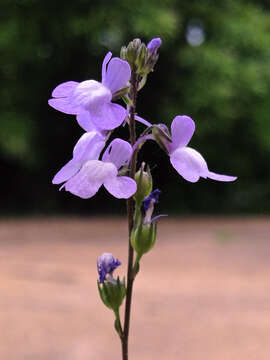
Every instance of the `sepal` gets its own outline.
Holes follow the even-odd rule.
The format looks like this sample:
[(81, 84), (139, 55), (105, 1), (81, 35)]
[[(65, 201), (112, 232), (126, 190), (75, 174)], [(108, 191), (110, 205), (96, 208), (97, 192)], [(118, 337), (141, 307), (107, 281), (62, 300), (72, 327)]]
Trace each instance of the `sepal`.
[(118, 276), (116, 280), (111, 280), (105, 281), (102, 283), (97, 282), (100, 297), (105, 306), (114, 311), (115, 312), (117, 312), (122, 303), (124, 298), (125, 298), (126, 292), (125, 277), (121, 282), (119, 277)]
[(145, 225), (145, 224), (140, 223), (136, 228), (132, 230), (131, 237), (131, 244), (134, 249), (136, 252), (138, 257), (141, 258), (142, 255), (148, 252), (152, 249), (155, 244), (156, 240), (157, 228), (157, 224), (153, 222), (153, 223)]

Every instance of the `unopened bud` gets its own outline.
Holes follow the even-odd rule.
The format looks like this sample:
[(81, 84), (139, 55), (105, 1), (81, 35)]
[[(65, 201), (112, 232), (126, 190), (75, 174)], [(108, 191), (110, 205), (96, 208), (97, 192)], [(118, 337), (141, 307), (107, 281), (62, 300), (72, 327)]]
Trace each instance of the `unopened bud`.
[(135, 61), (136, 69), (136, 71), (139, 75), (144, 73), (144, 68), (147, 56), (147, 51), (146, 47), (144, 43), (142, 43), (138, 51), (137, 57)]
[(124, 46), (122, 46), (120, 52), (120, 58), (124, 60), (126, 60), (126, 58), (127, 48)]
[(121, 305), (126, 293), (125, 280), (121, 281), (118, 276), (116, 280), (113, 276), (113, 272), (121, 263), (119, 260), (114, 258), (112, 254), (108, 253), (104, 253), (97, 259), (97, 266), (99, 277), (98, 283), (98, 288), (101, 299), (105, 305), (112, 310), (117, 311)]
[(135, 39), (129, 43), (127, 47), (126, 54), (126, 59), (129, 63), (132, 69), (136, 68), (135, 67), (135, 62), (138, 55), (139, 49), (141, 45), (141, 40), (139, 39)]
[(157, 55), (157, 51), (161, 45), (162, 44), (162, 40), (159, 38), (153, 38), (147, 45), (147, 49), (150, 54)]
[(137, 171), (135, 175), (135, 180), (137, 184), (137, 191), (133, 197), (138, 204), (142, 203), (145, 197), (146, 197), (151, 193), (152, 189), (152, 178), (149, 166), (147, 166), (147, 170), (145, 172), (144, 169), (145, 165), (143, 162), (140, 170)]

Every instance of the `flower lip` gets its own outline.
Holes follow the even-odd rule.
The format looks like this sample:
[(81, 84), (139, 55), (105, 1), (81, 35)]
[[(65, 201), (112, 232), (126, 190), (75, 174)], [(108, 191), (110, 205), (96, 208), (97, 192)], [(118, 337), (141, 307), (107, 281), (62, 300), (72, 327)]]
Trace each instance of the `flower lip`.
[(168, 149), (171, 164), (182, 177), (186, 180), (194, 183), (198, 181), (201, 177), (206, 179), (209, 178), (218, 181), (230, 182), (236, 180), (238, 177), (219, 174), (209, 171), (206, 161), (199, 152), (192, 148), (187, 146), (192, 137), (195, 130), (195, 122), (189, 117), (185, 115), (181, 116), (176, 116), (173, 121), (171, 126), (172, 142)]
[(112, 98), (112, 94), (110, 90), (100, 82), (93, 80), (87, 80), (80, 83), (75, 89), (73, 93), (72, 98), (75, 104), (82, 106), (86, 110), (96, 110), (102, 106), (106, 103), (110, 103)]

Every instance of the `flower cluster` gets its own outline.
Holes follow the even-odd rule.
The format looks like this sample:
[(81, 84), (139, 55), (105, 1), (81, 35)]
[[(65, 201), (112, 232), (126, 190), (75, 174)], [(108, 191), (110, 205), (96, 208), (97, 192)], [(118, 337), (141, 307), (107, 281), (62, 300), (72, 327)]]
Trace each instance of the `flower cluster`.
[[(59, 111), (76, 116), (79, 125), (86, 131), (81, 137), (75, 146), (73, 152), (73, 157), (53, 178), (54, 185), (64, 183), (61, 187), (75, 195), (85, 199), (94, 196), (102, 185), (115, 197), (126, 199), (135, 194), (137, 190), (136, 182), (130, 176), (125, 176), (134, 150), (128, 142), (119, 138), (112, 141), (107, 147), (102, 156), (100, 156), (113, 130), (128, 121), (127, 109), (113, 101), (117, 98), (128, 94), (131, 74), (131, 68), (128, 61), (115, 57), (109, 52), (104, 58), (102, 66), (102, 81), (88, 80), (81, 82), (70, 81), (60, 84), (53, 90), (49, 105)], [(174, 119), (171, 126), (171, 136), (165, 124), (152, 125), (137, 115), (135, 119), (145, 124), (153, 135), (147, 135), (146, 138), (156, 140), (169, 155), (171, 164), (180, 175), (189, 182), (197, 182), (200, 177), (221, 181), (233, 181), (237, 177), (217, 174), (208, 170), (207, 163), (199, 152), (187, 146), (195, 130), (195, 123), (190, 117), (177, 115)], [(144, 56), (140, 64), (140, 69), (150, 72), (149, 59), (153, 59), (152, 68), (158, 56), (157, 52), (162, 43), (158, 37), (150, 41), (146, 47), (137, 38), (127, 47), (126, 54), (132, 54), (135, 64)]]
[[(187, 115), (178, 115), (173, 119), (170, 132), (165, 124), (152, 124), (135, 113), (137, 94), (146, 83), (148, 75), (153, 71), (159, 56), (158, 51), (162, 43), (161, 38), (154, 38), (146, 45), (139, 39), (135, 39), (121, 49), (120, 58), (112, 56), (110, 51), (103, 60), (101, 82), (91, 79), (80, 82), (68, 81), (59, 85), (53, 90), (49, 105), (55, 109), (64, 113), (76, 116), (76, 120), (84, 132), (74, 147), (72, 158), (57, 173), (52, 180), (53, 184), (63, 184), (59, 187), (83, 199), (92, 198), (102, 186), (113, 196), (120, 199), (127, 199), (129, 231), (129, 250), (127, 280), (127, 287), (124, 279), (114, 277), (113, 272), (122, 263), (110, 253), (104, 253), (97, 259), (97, 267), (99, 278), (97, 282), (100, 297), (106, 307), (112, 310), (115, 315), (115, 329), (121, 338), (123, 353), (128, 353), (126, 348), (129, 325), (129, 319), (133, 282), (140, 269), (140, 259), (154, 247), (157, 235), (157, 218), (168, 215), (160, 214), (152, 217), (161, 192), (157, 189), (153, 190), (153, 181), (150, 168), (143, 162), (136, 173), (136, 157), (142, 145), (148, 140), (154, 140), (167, 154), (173, 167), (185, 180), (194, 183), (201, 178), (227, 182), (234, 181), (237, 177), (217, 174), (209, 170), (205, 160), (199, 152), (188, 146), (195, 130), (195, 122)], [(110, 139), (113, 131), (121, 125), (128, 125), (130, 132), (130, 142), (120, 138)], [(121, 323), (119, 309), (126, 296), (125, 322), (123, 328)], [(142, 123), (146, 127), (137, 139), (134, 121)], [(127, 106), (125, 107), (115, 102), (122, 99)], [(136, 254), (135, 262), (133, 258), (133, 250)]]

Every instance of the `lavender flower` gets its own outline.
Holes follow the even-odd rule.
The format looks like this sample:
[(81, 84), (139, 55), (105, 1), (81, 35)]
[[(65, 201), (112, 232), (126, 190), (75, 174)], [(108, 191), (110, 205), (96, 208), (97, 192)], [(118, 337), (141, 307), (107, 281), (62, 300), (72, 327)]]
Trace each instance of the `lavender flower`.
[(147, 49), (151, 54), (156, 55), (157, 55), (157, 51), (161, 45), (162, 44), (162, 40), (159, 38), (153, 38), (147, 45)]
[(114, 93), (126, 85), (130, 78), (131, 72), (128, 62), (115, 57), (111, 59), (112, 53), (110, 52), (104, 57), (102, 68), (102, 82), (91, 80), (87, 80), (80, 83), (73, 81), (68, 81), (57, 86), (52, 93), (53, 99), (48, 100), (49, 105), (58, 110), (67, 114), (77, 115), (77, 120), (79, 124), (85, 131), (102, 130), (110, 130), (119, 126), (124, 120), (126, 116), (126, 110), (121, 106), (111, 102)]
[(105, 140), (102, 135), (95, 131), (84, 133), (76, 144), (73, 151), (73, 158), (65, 165), (61, 169), (54, 177), (52, 181), (53, 184), (59, 184), (65, 182), (71, 178), (82, 168), (83, 164), (90, 160), (97, 160), (101, 152), (105, 145)]
[(187, 146), (195, 130), (195, 123), (190, 117), (186, 116), (176, 116), (173, 121), (171, 127), (172, 139), (172, 143), (165, 143), (170, 156), (170, 160), (172, 165), (181, 176), (188, 181), (193, 182), (197, 182), (200, 177), (213, 179), (213, 180), (229, 182), (237, 179), (237, 177), (217, 174), (208, 170), (207, 164), (205, 160), (200, 153), (193, 149)]
[[(118, 176), (118, 170), (124, 165), (129, 163), (132, 153), (132, 148), (130, 144), (124, 140), (118, 139), (113, 140), (104, 153), (101, 162), (98, 158), (104, 144), (104, 140), (100, 142), (96, 136), (92, 141), (81, 144), (77, 144), (74, 149), (74, 154), (73, 159), (60, 170), (53, 179), (53, 183), (60, 183), (66, 181), (62, 188), (84, 199), (94, 196), (102, 185), (116, 198), (129, 198), (136, 192), (137, 186), (135, 181), (129, 177), (125, 176)], [(88, 155), (87, 150), (91, 145), (91, 150)]]
[(149, 196), (144, 199), (143, 205), (145, 213), (145, 218), (144, 216), (143, 224), (149, 226), (159, 218), (165, 216), (167, 216), (167, 214), (161, 214), (156, 216), (152, 218), (152, 216), (154, 209), (154, 205), (159, 202), (159, 196), (161, 192), (159, 189), (155, 189)]
[(99, 283), (103, 283), (106, 280), (114, 280), (112, 276), (113, 272), (121, 263), (118, 259), (115, 259), (111, 253), (103, 253), (102, 255), (98, 257), (97, 262), (97, 268), (99, 276)]
[(143, 202), (145, 212), (147, 212), (151, 205), (152, 206), (158, 202), (160, 193), (161, 193), (159, 189), (155, 189), (151, 194), (144, 199), (144, 204)]

